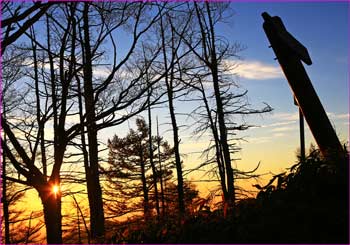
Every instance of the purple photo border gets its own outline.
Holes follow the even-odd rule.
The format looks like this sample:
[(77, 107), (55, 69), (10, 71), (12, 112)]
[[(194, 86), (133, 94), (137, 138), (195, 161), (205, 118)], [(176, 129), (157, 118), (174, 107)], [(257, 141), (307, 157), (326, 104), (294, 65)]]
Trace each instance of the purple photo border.
[[(209, 0), (209, 2), (245, 2), (262, 3), (266, 2), (268, 3), (272, 2), (281, 3), (296, 3), (313, 2), (318, 3), (323, 2), (327, 3), (348, 2), (348, 27), (350, 27), (350, 0)], [(1, 42), (0, 45), (0, 113), (3, 114), (3, 100), (2, 77), (2, 53)], [(350, 113), (350, 68), (348, 71), (348, 93), (349, 97), (348, 104), (348, 113)], [(0, 163), (1, 167), (0, 174), (1, 172), (0, 181), (1, 188), (0, 198), (2, 198), (2, 169), (3, 159), (1, 154)], [(0, 213), (1, 217), (0, 230), (1, 230), (0, 235), (0, 244), (2, 244), (2, 213), (3, 215), (2, 207), (1, 203), (1, 209)], [(70, 2), (72, 1), (66, 0), (45, 0), (42, 2)], [(157, 2), (184, 2), (189, 0), (171, 0), (169, 1), (165, 0), (161, 0)], [(127, 1), (132, 2), (137, 2), (132, 0), (111, 0), (111, 2), (123, 2)], [(350, 48), (348, 44), (348, 68), (349, 68), (350, 64)], [(34, 1), (22, 0), (12, 0), (12, 2), (32, 2)], [(2, 123), (0, 119), (0, 132), (2, 135)], [(0, 10), (0, 28), (1, 26), (2, 14)], [(0, 151), (2, 155), (2, 144), (0, 140)], [(0, 31), (0, 40), (2, 40), (2, 28)], [(350, 39), (350, 32), (348, 29), (348, 43)], [(151, 2), (156, 0), (145, 0), (142, 2)], [(350, 124), (349, 126), (349, 130), (348, 141), (350, 138)], [(98, 2), (102, 2), (105, 0), (92, 0)], [(237, 244), (240, 245), (255, 245), (253, 244), (249, 244)], [(202, 0), (193, 0), (199, 2), (205, 2)], [(80, 0), (79, 2), (90, 1), (88, 0)], [(350, 182), (348, 178), (348, 183), (350, 187)], [(350, 240), (350, 233), (348, 239)], [(289, 245), (288, 243), (283, 245)], [(152, 243), (148, 245), (153, 245)], [(350, 223), (347, 224), (350, 226)], [(349, 200), (350, 204), (350, 197)], [(349, 216), (348, 221), (349, 223)]]

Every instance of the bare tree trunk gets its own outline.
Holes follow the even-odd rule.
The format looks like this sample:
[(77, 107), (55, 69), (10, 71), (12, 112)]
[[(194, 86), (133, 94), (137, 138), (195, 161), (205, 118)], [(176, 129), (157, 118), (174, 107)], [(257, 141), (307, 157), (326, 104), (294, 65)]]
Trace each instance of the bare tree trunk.
[(144, 202), (143, 200), (144, 212), (144, 218), (145, 222), (147, 222), (149, 218), (149, 201), (147, 184), (145, 170), (145, 164), (143, 160), (142, 151), (141, 149), (140, 159), (141, 171), (141, 177), (143, 194)]
[(77, 220), (78, 234), (78, 243), (81, 244), (82, 243), (81, 236), (80, 223), (79, 212), (78, 205), (77, 207)]
[[(3, 214), (4, 221), (5, 239), (5, 244), (9, 244), (10, 242), (10, 236), (9, 217), (9, 211), (7, 197), (7, 192), (6, 194), (7, 187), (6, 172), (6, 156), (5, 151), (2, 151), (2, 194)], [(4, 132), (4, 142), (6, 142), (6, 135)], [(3, 116), (5, 117), (4, 113)]]
[(61, 228), (62, 224), (61, 207), (61, 194), (58, 192), (56, 196), (52, 191), (52, 185), (48, 184), (44, 184), (38, 188), (39, 195), (41, 199), (44, 211), (44, 216), (46, 228), (47, 240), (47, 244), (62, 244), (62, 232)]
[(225, 117), (223, 108), (223, 104), (219, 84), (218, 67), (216, 51), (215, 35), (214, 28), (209, 3), (206, 3), (206, 7), (208, 12), (208, 16), (210, 29), (211, 39), (211, 67), (210, 67), (212, 75), (217, 109), (219, 127), (220, 135), (220, 141), (222, 148), (224, 159), (226, 171), (227, 181), (228, 200), (229, 211), (233, 211), (234, 206), (235, 202), (235, 192), (233, 171), (231, 163), (230, 151), (227, 136), (227, 131), (225, 121)]
[(215, 124), (212, 116), (210, 110), (209, 104), (206, 96), (204, 87), (202, 83), (202, 82), (200, 83), (201, 87), (200, 92), (201, 90), (203, 100), (206, 110), (210, 124), (210, 127), (214, 138), (215, 148), (216, 159), (219, 171), (220, 181), (221, 186), (223, 193), (224, 200), (225, 202), (228, 198), (228, 193), (226, 183), (225, 169), (223, 156), (221, 148), (220, 141), (216, 125)]
[(178, 202), (180, 215), (183, 215), (185, 212), (184, 196), (183, 183), (182, 163), (181, 161), (179, 147), (179, 140), (177, 123), (173, 103), (173, 98), (172, 91), (168, 89), (169, 110), (171, 118), (173, 133), (174, 147), (175, 161), (177, 173), (177, 178), (178, 186), (177, 184), (178, 196)]
[[(90, 233), (87, 225), (85, 219), (84, 215), (73, 193), (72, 196), (72, 197), (74, 201), (77, 208), (77, 213), (81, 213), (80, 214), (80, 215), (82, 219), (85, 229), (86, 233), (87, 233), (88, 244), (90, 244)], [(80, 233), (80, 224), (79, 226), (79, 235)], [(79, 214), (78, 214), (78, 218), (79, 218)], [(81, 241), (80, 239), (79, 241)]]
[[(47, 162), (46, 158), (45, 137), (44, 132), (45, 128), (45, 124), (41, 119), (41, 115), (40, 94), (39, 82), (38, 71), (37, 52), (37, 47), (33, 39), (31, 41), (33, 53), (34, 71), (35, 92), (36, 100), (36, 114), (38, 125), (38, 135), (40, 138), (41, 161), (42, 163), (43, 169), (43, 173), (46, 177), (47, 175)], [(30, 28), (33, 38), (36, 39), (35, 34), (35, 33), (32, 27)]]
[[(9, 244), (10, 242), (10, 236), (9, 217), (9, 210), (7, 198), (7, 193), (6, 166), (6, 154), (4, 150), (2, 150), (2, 177), (1, 175), (2, 183), (2, 194), (1, 201), (3, 205), (3, 214), (4, 222), (5, 240), (5, 244)], [(3, 109), (3, 115), (2, 113), (3, 118), (7, 118), (5, 113), (6, 109), (6, 105), (4, 100), (2, 101)], [(6, 134), (7, 133), (3, 132), (3, 142), (7, 143), (6, 142)]]
[(148, 90), (148, 117), (149, 121), (148, 125), (149, 143), (149, 151), (150, 157), (149, 155), (150, 160), (150, 164), (152, 169), (153, 178), (153, 182), (155, 194), (155, 195), (156, 206), (157, 218), (159, 222), (160, 214), (159, 199), (158, 194), (157, 179), (158, 173), (157, 173), (153, 157), (153, 150), (152, 131), (152, 121), (151, 114), (150, 97), (150, 93)]
[[(81, 85), (80, 80), (78, 76), (76, 76), (78, 93), (79, 114), (79, 115), (81, 126), (81, 135), (82, 151), (83, 155), (84, 167), (87, 184), (87, 190), (88, 190), (91, 184), (91, 178), (89, 174), (89, 164), (88, 162), (89, 158), (86, 144), (84, 128), (83, 113), (82, 94)], [(92, 199), (91, 192), (87, 191), (88, 196), (88, 200)], [(90, 234), (88, 231), (88, 240), (90, 244)], [(73, 198), (76, 203), (78, 209), (79, 207), (73, 194)], [(80, 226), (79, 228), (79, 238), (80, 236)], [(81, 244), (81, 240), (79, 240), (80, 242)]]
[(89, 10), (89, 2), (84, 3), (83, 19), (84, 25), (83, 24), (84, 34), (84, 67), (84, 86), (85, 104), (88, 136), (89, 154), (89, 170), (86, 175), (90, 210), (90, 224), (91, 236), (94, 239), (104, 237), (104, 217), (102, 197), (102, 192), (99, 179), (98, 160), (98, 152), (97, 131), (95, 119), (95, 109), (93, 88), (92, 81), (92, 62), (89, 32), (89, 18), (88, 14)]
[(165, 203), (164, 192), (163, 177), (161, 156), (160, 143), (159, 127), (158, 120), (158, 116), (157, 119), (157, 143), (158, 153), (158, 157), (160, 172), (159, 178), (160, 178), (161, 195), (162, 209), (162, 217), (166, 216), (165, 215)]
[[(87, 184), (87, 188), (88, 200), (92, 200), (93, 199), (92, 192), (90, 191), (92, 183), (91, 184), (91, 179), (89, 167), (89, 155), (87, 149), (85, 136), (84, 127), (83, 114), (82, 95), (80, 80), (78, 76), (76, 76), (78, 93), (79, 114), (80, 120), (81, 126), (82, 124), (81, 131), (81, 138), (82, 148), (84, 167)], [(88, 240), (90, 244), (90, 234), (88, 231)], [(73, 198), (76, 203), (78, 209), (78, 205), (73, 195)]]
[[(171, 118), (173, 133), (174, 146), (175, 162), (177, 173), (177, 179), (178, 185), (177, 183), (178, 197), (178, 207), (180, 216), (183, 216), (185, 212), (184, 196), (183, 183), (182, 162), (181, 161), (179, 149), (179, 140), (178, 129), (173, 102), (174, 97), (173, 92), (173, 71), (174, 67), (173, 64), (171, 64), (170, 79), (168, 74), (165, 75), (165, 81), (167, 89), (168, 100), (169, 106), (169, 111)], [(163, 50), (164, 62), (164, 67), (167, 72), (168, 68), (168, 64), (166, 48), (163, 23), (161, 18), (160, 23), (161, 21), (161, 34)], [(176, 55), (173, 52), (172, 55)], [(173, 39), (172, 42), (174, 45)]]
[[(214, 87), (215, 95), (217, 106), (218, 121), (219, 125), (220, 137), (220, 145), (221, 145), (224, 158), (224, 161), (227, 179), (228, 202), (229, 208), (233, 208), (235, 200), (234, 179), (233, 174), (233, 170), (231, 164), (231, 160), (229, 147), (227, 139), (227, 131), (225, 123), (224, 114), (221, 96), (220, 97), (219, 81), (217, 72), (217, 68), (213, 65), (212, 70), (212, 74)], [(215, 61), (214, 64), (216, 63)]]

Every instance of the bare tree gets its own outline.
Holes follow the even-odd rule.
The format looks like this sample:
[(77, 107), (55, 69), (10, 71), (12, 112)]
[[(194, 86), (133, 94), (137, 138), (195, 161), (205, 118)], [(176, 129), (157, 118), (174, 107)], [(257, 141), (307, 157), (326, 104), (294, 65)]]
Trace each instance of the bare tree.
[[(159, 222), (160, 214), (160, 208), (158, 192), (158, 172), (155, 165), (154, 158), (153, 149), (154, 145), (152, 141), (152, 115), (150, 101), (152, 91), (152, 87), (150, 87), (148, 91), (148, 134), (149, 140), (148, 138), (149, 144), (149, 151), (150, 163), (152, 171), (153, 179), (154, 193), (156, 205), (157, 217), (157, 218)], [(148, 78), (146, 74), (147, 84), (148, 82)]]
[[(240, 90), (238, 85), (227, 75), (227, 70), (233, 68), (227, 66), (227, 60), (234, 58), (242, 48), (239, 44), (231, 44), (216, 34), (216, 25), (225, 19), (225, 12), (228, 8), (228, 4), (224, 3), (215, 3), (217, 4), (205, 3), (201, 4), (196, 2), (188, 6), (189, 14), (194, 13), (195, 19), (197, 24), (185, 35), (177, 32), (191, 50), (195, 61), (189, 67), (185, 69), (183, 81), (188, 87), (196, 91), (199, 95), (199, 100), (201, 104), (193, 111), (192, 116), (199, 125), (195, 132), (201, 135), (209, 130), (212, 136), (212, 143), (205, 152), (207, 160), (203, 165), (215, 163), (219, 174), (220, 183), (228, 213), (232, 214), (236, 198), (235, 177), (244, 172), (233, 169), (232, 164), (232, 155), (241, 149), (236, 143), (240, 138), (236, 136), (236, 131), (246, 130), (252, 126), (244, 123), (240, 124), (234, 120), (235, 116), (240, 115), (244, 115), (265, 113), (273, 110), (267, 105), (261, 109), (251, 109), (246, 97), (247, 91)], [(211, 151), (214, 151), (214, 158), (208, 157)], [(207, 89), (209, 85), (212, 89)], [(246, 173), (247, 176), (251, 173)]]
[[(183, 47), (181, 38), (178, 38), (174, 30), (176, 25), (182, 35), (187, 31), (189, 22), (190, 24), (190, 17), (184, 21), (177, 17), (176, 21), (173, 15), (176, 14), (176, 5), (171, 11), (167, 11), (162, 14), (159, 25), (159, 34), (161, 41), (163, 60), (163, 69), (168, 71), (164, 79), (166, 87), (169, 111), (170, 115), (173, 134), (174, 147), (175, 161), (177, 174), (178, 202), (178, 209), (181, 218), (185, 213), (185, 205), (184, 200), (182, 160), (180, 154), (180, 146), (179, 129), (175, 110), (174, 101), (176, 97), (180, 97), (182, 95), (176, 95), (177, 92), (182, 90), (181, 85), (178, 81), (177, 76), (176, 64), (180, 62), (182, 58), (188, 54), (188, 50), (180, 53), (179, 49)], [(186, 18), (187, 16), (180, 15)]]

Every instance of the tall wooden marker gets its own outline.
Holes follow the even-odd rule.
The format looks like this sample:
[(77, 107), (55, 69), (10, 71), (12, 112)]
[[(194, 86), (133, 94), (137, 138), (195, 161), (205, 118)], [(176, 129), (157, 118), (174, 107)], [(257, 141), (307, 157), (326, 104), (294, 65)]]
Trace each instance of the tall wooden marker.
[(343, 154), (343, 149), (341, 144), (316, 93), (301, 61), (309, 65), (313, 64), (306, 48), (287, 31), (280, 17), (276, 16), (272, 17), (267, 13), (265, 11), (262, 15), (264, 20), (263, 27), (265, 32), (284, 73), (293, 92), (296, 101), (323, 155), (328, 156), (334, 154)]

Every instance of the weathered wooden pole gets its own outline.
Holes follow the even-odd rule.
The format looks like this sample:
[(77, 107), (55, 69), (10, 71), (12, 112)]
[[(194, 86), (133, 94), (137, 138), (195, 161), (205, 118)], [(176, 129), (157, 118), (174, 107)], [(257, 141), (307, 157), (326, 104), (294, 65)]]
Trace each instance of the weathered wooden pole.
[(271, 45), (293, 92), (296, 100), (309, 127), (320, 149), (321, 153), (325, 156), (329, 156), (335, 154), (343, 155), (343, 149), (341, 144), (316, 93), (301, 61), (303, 61), (310, 66), (312, 63), (306, 48), (289, 33), (284, 26), (282, 20), (277, 16), (272, 17), (265, 12), (261, 15), (264, 19), (263, 27)]

